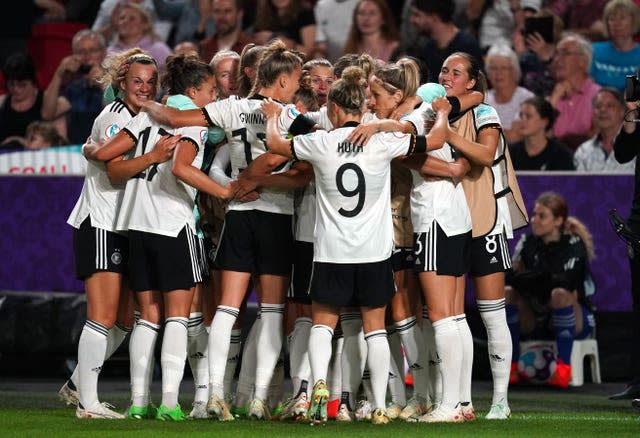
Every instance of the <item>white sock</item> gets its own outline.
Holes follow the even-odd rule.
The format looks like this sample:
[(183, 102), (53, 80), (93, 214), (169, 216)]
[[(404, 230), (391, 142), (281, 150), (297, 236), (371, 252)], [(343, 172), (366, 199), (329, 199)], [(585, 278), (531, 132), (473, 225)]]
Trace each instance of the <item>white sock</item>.
[(493, 395), (492, 404), (502, 402), (508, 405), (508, 389), (512, 351), (512, 341), (507, 323), (505, 307), (505, 298), (497, 300), (477, 300), (478, 309), (486, 329), (488, 341), (488, 350), (493, 380)]
[(101, 370), (104, 363), (107, 346), (107, 339), (109, 330), (103, 325), (94, 321), (87, 319), (84, 326), (79, 340), (78, 353), (78, 384), (77, 389), (79, 393), (80, 403), (84, 408), (90, 408), (99, 403), (97, 391), (98, 387), (98, 378)]
[(412, 316), (401, 321), (395, 323), (396, 330), (400, 337), (404, 348), (405, 356), (411, 370), (413, 378), (413, 395), (427, 399), (428, 395), (428, 362), (425, 353), (425, 343), (423, 334), (415, 316)]
[(171, 410), (177, 405), (180, 386), (183, 377), (185, 364), (187, 356), (188, 322), (188, 318), (182, 317), (171, 317), (166, 319), (163, 337), (161, 355), (162, 383), (162, 404)]
[(362, 382), (364, 370), (366, 365), (367, 351), (367, 344), (364, 338), (360, 313), (344, 313), (340, 315), (340, 322), (344, 337), (344, 342), (342, 356), (342, 391), (348, 391), (350, 394), (350, 405), (355, 407), (354, 398), (357, 393)]
[(194, 402), (207, 402), (209, 397), (209, 382), (208, 351), (208, 334), (205, 328), (203, 316), (201, 312), (195, 312), (190, 314), (188, 324), (188, 335), (187, 354), (190, 367), (194, 380), (195, 389)]
[(428, 363), (427, 374), (427, 385), (430, 402), (435, 405), (441, 404), (442, 399), (442, 376), (439, 368), (440, 366), (440, 359), (437, 352), (435, 337), (435, 333), (431, 322), (428, 317), (428, 312), (427, 307), (423, 307), (423, 325), (422, 329), (425, 348), (425, 354)]
[(461, 345), (462, 341), (455, 317), (451, 316), (437, 321), (432, 324), (434, 329), (438, 355), (441, 361), (439, 366), (442, 377), (442, 405), (453, 410), (459, 402), (460, 394), (461, 366), (463, 355)]
[(390, 365), (389, 382), (388, 387), (392, 402), (393, 402), (401, 406), (406, 406), (406, 389), (404, 379), (404, 356), (402, 352), (402, 345), (400, 337), (394, 327), (387, 328), (387, 336), (390, 349)]
[(343, 373), (342, 364), (342, 360), (344, 341), (344, 337), (341, 328), (339, 326), (334, 329), (334, 334), (332, 340), (332, 355), (330, 360), (327, 378), (327, 384), (330, 392), (329, 397), (329, 402), (339, 398), (341, 393), (343, 381), (342, 379)]
[(255, 398), (267, 401), (268, 390), (275, 367), (282, 348), (283, 332), (283, 328), (284, 304), (261, 304), (261, 327), (258, 333), (257, 342), (256, 381), (255, 382)]
[(332, 347), (333, 329), (325, 325), (313, 325), (310, 330), (309, 343), (309, 358), (314, 385), (319, 380), (327, 380), (327, 376), (329, 363), (332, 353)]
[(268, 389), (267, 401), (270, 409), (275, 409), (283, 399), (284, 391), (283, 393), (284, 377), (284, 349), (282, 348), (274, 369), (272, 375), (272, 377)]
[(224, 380), (224, 393), (229, 395), (232, 391), (231, 387), (233, 381), (238, 363), (240, 359), (241, 345), (241, 337), (242, 329), (232, 329), (231, 334), (229, 352), (228, 354)]
[(227, 306), (218, 306), (213, 318), (209, 335), (208, 340), (209, 375), (210, 383), (210, 395), (215, 395), (224, 400), (224, 377), (230, 342), (232, 328), (239, 314), (239, 309)]
[[(126, 337), (127, 335), (131, 333), (132, 329), (122, 326), (116, 322), (116, 323), (109, 331), (107, 337), (107, 345), (105, 353), (104, 361), (106, 362), (120, 346)], [(70, 379), (73, 384), (76, 388), (79, 385), (78, 370), (77, 364), (70, 378)]]
[(293, 386), (292, 394), (295, 397), (298, 393), (303, 380), (309, 382), (311, 371), (308, 354), (308, 345), (312, 322), (311, 318), (305, 317), (298, 317), (295, 322), (294, 329), (290, 337), (289, 349), (290, 373)]
[(364, 337), (367, 343), (368, 352), (367, 355), (367, 365), (370, 371), (370, 376), (371, 388), (373, 396), (372, 405), (372, 409), (385, 408), (386, 388), (387, 390), (390, 362), (390, 353), (386, 330), (382, 329), (366, 333)]
[(464, 403), (472, 401), (471, 389), (472, 383), (473, 355), (474, 347), (472, 334), (468, 325), (465, 314), (455, 315), (456, 322), (460, 333), (461, 341), (460, 347), (463, 354), (463, 358), (461, 363), (460, 378), (461, 376), (460, 387), (460, 402)]
[(258, 315), (251, 328), (245, 341), (243, 351), (240, 370), (234, 403), (235, 407), (245, 407), (253, 397), (253, 392), (255, 380), (256, 361), (257, 345), (256, 347), (257, 336), (261, 323), (259, 312)]
[(149, 403), (149, 394), (150, 386), (153, 370), (155, 346), (160, 326), (144, 320), (139, 319), (136, 323), (132, 332), (129, 346), (130, 352), (130, 369), (132, 405), (139, 407), (146, 407)]

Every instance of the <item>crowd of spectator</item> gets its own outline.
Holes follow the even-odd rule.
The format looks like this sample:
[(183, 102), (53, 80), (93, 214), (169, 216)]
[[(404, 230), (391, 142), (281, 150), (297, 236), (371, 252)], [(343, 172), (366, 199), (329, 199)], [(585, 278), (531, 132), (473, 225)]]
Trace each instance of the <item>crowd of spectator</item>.
[[(34, 0), (22, 6), (30, 21), (22, 20), (5, 29), (0, 51), (4, 80), (3, 94), (0, 98), (0, 141), (3, 147), (25, 148), (28, 124), (38, 120), (55, 126), (60, 137), (70, 144), (82, 143), (88, 135), (91, 123), (102, 107), (101, 86), (97, 81), (105, 57), (132, 47), (141, 47), (157, 59), (161, 73), (167, 55), (195, 49), (207, 63), (222, 49), (241, 53), (248, 44), (264, 44), (277, 37), (309, 59), (325, 59), (332, 63), (345, 53), (368, 53), (380, 62), (395, 61), (403, 56), (412, 56), (421, 62), (424, 81), (435, 82), (444, 58), (459, 50), (477, 57), (489, 80), (489, 89), (484, 101), (495, 107), (501, 117), (505, 138), (520, 158), (526, 169), (557, 169), (547, 162), (563, 162), (561, 169), (629, 171), (634, 165), (618, 166), (612, 154), (612, 141), (624, 115), (624, 92), (626, 76), (636, 75), (640, 60), (640, 0), (470, 0), (449, 1), (401, 0), (104, 0), (100, 2), (77, 0)], [(71, 55), (63, 57), (48, 84), (38, 78), (38, 60), (29, 56), (27, 41), (34, 23), (66, 21), (82, 22), (88, 28), (77, 33), (70, 42)], [(549, 29), (533, 27), (534, 18), (547, 18)], [(532, 99), (537, 96), (550, 104), (550, 114), (539, 113), (543, 101)], [(531, 117), (541, 119), (534, 129)]]

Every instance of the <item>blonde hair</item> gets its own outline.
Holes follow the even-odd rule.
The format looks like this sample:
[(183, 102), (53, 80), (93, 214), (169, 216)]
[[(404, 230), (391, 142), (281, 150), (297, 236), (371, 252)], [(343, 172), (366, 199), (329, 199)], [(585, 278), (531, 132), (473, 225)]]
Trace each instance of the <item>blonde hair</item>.
[(595, 258), (595, 247), (592, 235), (585, 224), (575, 217), (570, 215), (565, 221), (564, 226), (564, 230), (566, 233), (580, 237), (584, 244), (586, 249), (589, 262)]
[(420, 83), (420, 74), (419, 67), (416, 62), (405, 57), (403, 60), (395, 63), (389, 63), (381, 66), (376, 69), (373, 74), (372, 80), (376, 82), (390, 94), (400, 91), (403, 91), (403, 100), (411, 96), (415, 95)]
[(610, 16), (615, 13), (621, 13), (630, 16), (632, 19), (632, 34), (636, 35), (640, 29), (640, 7), (631, 0), (609, 0), (607, 3), (603, 11), (604, 33), (605, 37), (609, 38), (610, 36), (608, 30), (607, 21)]
[(276, 39), (268, 45), (258, 65), (258, 71), (255, 83), (251, 95), (261, 88), (273, 85), (281, 74), (291, 74), (297, 67), (301, 67), (303, 63), (302, 58), (288, 49), (282, 40)]
[(356, 115), (361, 114), (366, 98), (365, 92), (366, 78), (364, 71), (360, 68), (355, 66), (350, 66), (343, 71), (341, 78), (334, 82), (329, 91), (327, 99), (342, 108), (347, 114)]
[(153, 65), (157, 71), (157, 63), (155, 59), (145, 51), (138, 47), (112, 54), (105, 60), (104, 65), (105, 72), (97, 81), (105, 87), (110, 86), (116, 95), (118, 91), (122, 91), (121, 84), (125, 79), (128, 72), (132, 64), (139, 63), (145, 65)]

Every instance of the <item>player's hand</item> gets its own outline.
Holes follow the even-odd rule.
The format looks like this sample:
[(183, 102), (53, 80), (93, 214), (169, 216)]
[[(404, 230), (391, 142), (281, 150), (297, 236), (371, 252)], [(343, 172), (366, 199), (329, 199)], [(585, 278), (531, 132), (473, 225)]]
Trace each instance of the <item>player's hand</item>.
[(431, 104), (433, 109), (436, 113), (443, 113), (447, 116), (449, 114), (452, 108), (451, 104), (450, 103), (446, 97), (441, 96), (434, 99)]
[(262, 101), (261, 110), (265, 117), (268, 118), (275, 117), (279, 117), (281, 113), (282, 109), (282, 105), (279, 104), (269, 97), (268, 99)]
[(366, 145), (371, 137), (380, 131), (376, 122), (369, 122), (364, 124), (359, 124), (351, 133), (347, 138), (349, 142), (353, 144), (358, 146), (362, 146)]
[(180, 133), (175, 135), (166, 135), (161, 137), (156, 143), (154, 147), (150, 152), (152, 156), (154, 163), (161, 163), (167, 161), (173, 157), (174, 150), (181, 138)]

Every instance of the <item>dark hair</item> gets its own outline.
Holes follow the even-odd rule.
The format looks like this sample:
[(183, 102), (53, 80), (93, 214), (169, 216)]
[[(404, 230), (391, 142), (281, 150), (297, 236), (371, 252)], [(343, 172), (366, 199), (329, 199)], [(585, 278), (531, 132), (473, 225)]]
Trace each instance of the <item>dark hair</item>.
[(455, 3), (451, 0), (413, 0), (411, 5), (426, 14), (435, 14), (440, 18), (442, 22), (447, 23), (452, 22), (455, 8)]
[(170, 55), (167, 59), (166, 63), (167, 71), (163, 76), (161, 82), (163, 88), (166, 88), (168, 94), (173, 95), (180, 94), (184, 94), (189, 87), (198, 87), (214, 74), (213, 68), (208, 64), (202, 61), (199, 56), (193, 53), (187, 53), (178, 55)]
[(333, 69), (333, 64), (332, 66), (331, 62), (326, 59), (322, 58), (316, 58), (305, 62), (302, 67), (303, 72), (304, 71), (308, 71), (310, 72), (313, 68), (318, 67), (324, 67), (328, 68)]
[(320, 107), (317, 96), (312, 86), (310, 74), (307, 70), (303, 70), (300, 80), (300, 86), (294, 95), (292, 101), (294, 104), (300, 101), (306, 107), (308, 111), (318, 111)]
[(477, 58), (466, 52), (455, 52), (450, 55), (447, 59), (454, 56), (458, 56), (463, 58), (467, 60), (469, 64), (467, 71), (470, 79), (475, 79), (476, 83), (473, 88), (473, 90), (485, 93), (488, 87), (486, 77)]
[(267, 50), (266, 46), (249, 43), (243, 49), (240, 55), (240, 62), (238, 66), (237, 76), (238, 90), (238, 96), (245, 97), (250, 93), (254, 85), (252, 79), (243, 72), (246, 67), (252, 68), (257, 70), (257, 66), (261, 58)]
[(358, 46), (362, 40), (362, 32), (357, 28), (356, 19), (360, 5), (365, 1), (373, 2), (379, 9), (382, 16), (382, 23), (380, 31), (383, 38), (389, 41), (399, 40), (397, 28), (390, 8), (387, 1), (383, 0), (359, 0), (355, 8), (353, 9), (351, 25), (348, 36), (344, 45), (344, 53), (351, 53), (358, 52)]
[(5, 81), (19, 81), (28, 80), (37, 85), (38, 81), (35, 65), (33, 59), (26, 53), (19, 52), (11, 55), (6, 59), (2, 69)]
[(542, 96), (534, 96), (529, 98), (522, 102), (522, 105), (528, 104), (534, 107), (540, 116), (542, 118), (548, 120), (547, 130), (551, 130), (558, 115), (558, 111)]
[(285, 8), (283, 16), (279, 16), (277, 10), (270, 0), (258, 0), (257, 4), (255, 25), (254, 27), (254, 31), (272, 30), (281, 25), (289, 25), (294, 23), (296, 18), (300, 16), (301, 12), (305, 9), (310, 9), (310, 8), (307, 2), (302, 0), (291, 0)]
[(617, 103), (624, 109), (626, 109), (626, 104), (624, 96), (622, 92), (615, 88), (610, 86), (603, 86), (595, 94), (592, 99), (592, 105), (596, 106), (595, 105), (597, 99), (600, 94), (604, 92), (608, 93), (613, 96)]

